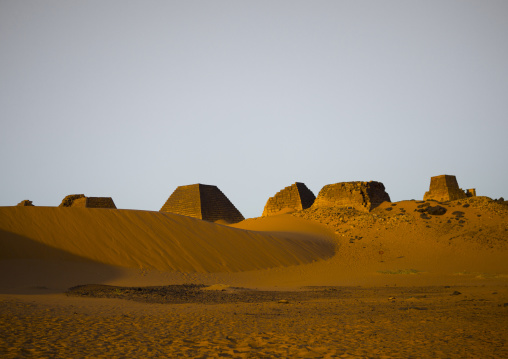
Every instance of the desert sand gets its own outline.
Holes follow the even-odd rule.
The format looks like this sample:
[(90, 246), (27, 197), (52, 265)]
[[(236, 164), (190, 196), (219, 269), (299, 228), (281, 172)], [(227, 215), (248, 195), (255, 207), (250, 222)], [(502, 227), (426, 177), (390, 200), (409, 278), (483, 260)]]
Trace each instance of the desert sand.
[[(24, 207), (0, 207), (0, 356), (7, 358), (32, 357), (197, 357), (276, 358), (280, 357), (423, 358), (508, 358), (508, 207), (482, 196), (439, 204), (447, 210), (445, 214), (422, 217), (421, 207), (438, 202), (408, 201), (383, 204), (369, 212), (333, 207), (282, 213), (274, 216), (249, 219), (233, 225), (217, 224), (169, 213), (129, 210), (82, 208)], [(164, 290), (145, 286), (201, 284), (196, 293), (177, 290), (160, 295)], [(87, 284), (114, 286), (78, 291), (68, 289)]]

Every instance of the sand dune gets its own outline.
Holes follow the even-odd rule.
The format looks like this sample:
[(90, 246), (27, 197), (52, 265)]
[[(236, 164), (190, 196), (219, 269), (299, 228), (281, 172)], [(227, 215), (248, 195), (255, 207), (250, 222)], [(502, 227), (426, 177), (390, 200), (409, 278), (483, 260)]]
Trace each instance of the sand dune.
[[(238, 285), (245, 283), (257, 287), (298, 287), (312, 285), (367, 285), (372, 286), (397, 285), (480, 285), (495, 281), (505, 283), (508, 279), (508, 208), (482, 197), (443, 204), (447, 211), (444, 215), (436, 215), (424, 220), (418, 211), (424, 203), (420, 201), (405, 201), (394, 203), (385, 203), (369, 213), (333, 207), (296, 212), (292, 214), (246, 220), (234, 226), (252, 230), (285, 231), (292, 228), (300, 233), (325, 231), (332, 232), (337, 248), (335, 255), (328, 259), (302, 265), (232, 274), (228, 273), (215, 276), (213, 280)], [(291, 217), (300, 216), (300, 222), (295, 222)], [(431, 202), (433, 206), (439, 203)]]
[(508, 279), (508, 219), (506, 206), (497, 204), (484, 197), (442, 204), (447, 208), (446, 214), (423, 219), (418, 211), (423, 202), (411, 201), (384, 204), (369, 213), (337, 208), (324, 208), (247, 220), (231, 226), (220, 225), (174, 214), (144, 211), (74, 208), (26, 207), (0, 207), (0, 253), (1, 287), (44, 286), (63, 289), (73, 285), (89, 283), (104, 283), (122, 285), (162, 285), (170, 283), (223, 283), (249, 287), (294, 288), (310, 285), (379, 285), (394, 284), (426, 285), (450, 283), (465, 284)]
[(104, 264), (124, 267), (163, 271), (196, 272), (234, 272), (307, 263), (332, 256), (334, 252), (334, 245), (323, 238), (309, 235), (296, 236), (286, 233), (261, 233), (228, 227), (174, 214), (143, 211), (77, 208), (23, 207), (2, 207), (0, 211), (0, 259), (36, 259), (70, 261), (92, 261)]

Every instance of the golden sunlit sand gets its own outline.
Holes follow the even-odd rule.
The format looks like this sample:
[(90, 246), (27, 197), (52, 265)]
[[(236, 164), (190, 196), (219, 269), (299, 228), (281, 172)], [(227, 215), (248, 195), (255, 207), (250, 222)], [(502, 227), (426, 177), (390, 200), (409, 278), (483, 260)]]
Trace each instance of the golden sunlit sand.
[[(440, 203), (446, 214), (426, 216), (420, 210), (438, 202), (408, 201), (382, 204), (369, 212), (337, 207), (311, 208), (301, 211), (284, 211), (279, 215), (250, 219), (228, 226), (168, 213), (127, 210), (85, 208), (0, 207), (0, 353), (7, 358), (30, 357), (316, 357), (381, 357), (420, 358), (507, 357), (508, 291), (508, 206), (483, 197)], [(145, 292), (145, 286), (163, 286), (194, 283), (196, 292), (177, 289), (165, 293), (156, 287)], [(110, 285), (115, 287), (95, 287), (66, 295), (69, 288), (88, 284)]]

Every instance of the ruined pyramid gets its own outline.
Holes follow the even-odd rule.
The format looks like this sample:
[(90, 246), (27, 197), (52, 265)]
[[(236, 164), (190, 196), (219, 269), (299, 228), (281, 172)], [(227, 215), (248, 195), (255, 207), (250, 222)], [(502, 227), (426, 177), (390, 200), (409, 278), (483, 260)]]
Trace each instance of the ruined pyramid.
[(368, 212), (385, 201), (390, 202), (390, 198), (382, 182), (372, 181), (367, 182), (363, 181), (355, 181), (353, 182), (344, 182), (326, 185), (320, 191), (312, 207), (331, 207), (335, 206), (342, 207), (349, 207)]
[(424, 200), (430, 200), (443, 201), (456, 200), (465, 198), (469, 196), (476, 196), (476, 193), (474, 189), (469, 189), (466, 194), (459, 186), (455, 175), (440, 175), (438, 176), (431, 177), (429, 191), (426, 192), (424, 196)]
[(268, 216), (276, 214), (286, 209), (293, 210), (302, 210), (308, 208), (313, 204), (316, 197), (308, 188), (304, 183), (296, 182), (290, 186), (286, 187), (267, 200), (262, 216)]
[(83, 194), (73, 194), (65, 197), (64, 198), (59, 206), (60, 207), (72, 207), (95, 208), (104, 208), (115, 209), (117, 208), (112, 198), (110, 197), (87, 197)]

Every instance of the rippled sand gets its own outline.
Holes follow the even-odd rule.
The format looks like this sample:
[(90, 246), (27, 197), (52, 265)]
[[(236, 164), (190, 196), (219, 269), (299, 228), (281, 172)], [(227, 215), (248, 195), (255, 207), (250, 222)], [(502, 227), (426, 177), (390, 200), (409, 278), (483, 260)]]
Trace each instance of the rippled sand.
[(2, 295), (0, 303), (0, 351), (3, 358), (36, 357), (110, 358), (115, 357), (176, 357), (207, 358), (222, 357), (245, 358), (330, 358), (334, 357), (377, 358), (507, 358), (508, 287), (439, 287), (331, 288), (332, 295), (311, 299), (304, 293), (293, 295), (288, 303), (276, 301), (252, 303), (202, 304), (155, 304), (139, 303), (127, 300), (67, 297), (62, 294), (32, 296)]

